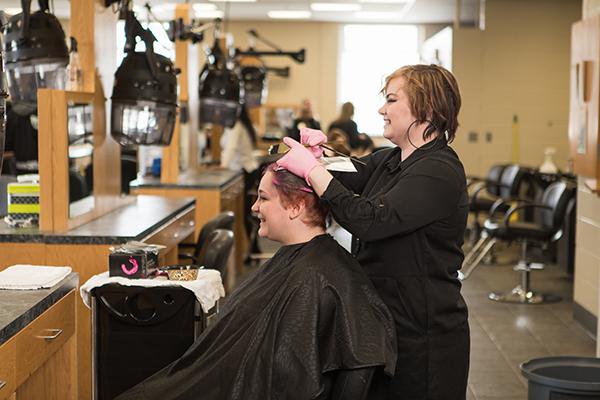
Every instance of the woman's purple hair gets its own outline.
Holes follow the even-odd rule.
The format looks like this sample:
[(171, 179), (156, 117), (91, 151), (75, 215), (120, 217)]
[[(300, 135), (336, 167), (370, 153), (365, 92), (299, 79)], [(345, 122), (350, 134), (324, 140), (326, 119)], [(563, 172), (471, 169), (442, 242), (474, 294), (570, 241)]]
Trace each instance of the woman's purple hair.
[(290, 206), (301, 202), (305, 204), (306, 217), (303, 222), (311, 226), (326, 227), (326, 219), (330, 209), (327, 206), (306, 183), (303, 179), (284, 169), (281, 169), (275, 162), (265, 167), (264, 172), (268, 171), (273, 173), (273, 177), (272, 182), (278, 192), (282, 205), (286, 208)]

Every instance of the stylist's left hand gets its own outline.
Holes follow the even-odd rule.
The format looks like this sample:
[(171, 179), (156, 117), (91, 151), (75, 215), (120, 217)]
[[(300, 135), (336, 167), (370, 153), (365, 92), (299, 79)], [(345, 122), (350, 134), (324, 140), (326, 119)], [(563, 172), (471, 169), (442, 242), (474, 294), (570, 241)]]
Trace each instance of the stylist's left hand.
[(282, 140), (290, 149), (283, 157), (276, 162), (278, 166), (287, 170), (298, 176), (303, 177), (309, 185), (308, 176), (314, 167), (321, 165), (309, 149), (292, 138), (286, 137)]

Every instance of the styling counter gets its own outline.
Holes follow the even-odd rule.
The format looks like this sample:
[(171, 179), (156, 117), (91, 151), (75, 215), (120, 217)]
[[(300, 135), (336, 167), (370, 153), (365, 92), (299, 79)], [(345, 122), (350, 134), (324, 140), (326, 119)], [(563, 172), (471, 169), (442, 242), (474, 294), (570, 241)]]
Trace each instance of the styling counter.
[(25, 291), (21, 290), (0, 290), (0, 400), (17, 399), (76, 400), (77, 376), (76, 309), (78, 278), (77, 273), (72, 273), (50, 289)]
[[(69, 266), (79, 275), (80, 282), (85, 282), (94, 275), (107, 271), (110, 248), (133, 240), (167, 246), (159, 255), (159, 265), (177, 264), (178, 244), (194, 234), (194, 198), (168, 198), (152, 196), (138, 196), (135, 202), (130, 204), (64, 233), (44, 233), (35, 228), (25, 228), (13, 229), (0, 222), (0, 270), (14, 264), (27, 264)], [(91, 369), (91, 314), (77, 294), (73, 300), (76, 304), (76, 342), (77, 346), (75, 371), (77, 375), (78, 384), (73, 399), (91, 399), (92, 374)], [(0, 375), (5, 364), (3, 360), (0, 364)], [(0, 352), (0, 361), (4, 359), (4, 355)], [(48, 398), (32, 396), (27, 398)], [(0, 400), (3, 393), (0, 389)]]
[(204, 224), (223, 211), (233, 211), (235, 215), (234, 231), (235, 245), (234, 251), (235, 271), (228, 270), (228, 282), (225, 282), (227, 288), (235, 287), (235, 277), (240, 273), (248, 246), (248, 240), (244, 225), (244, 180), (242, 171), (232, 171), (225, 169), (208, 169), (198, 172), (190, 172), (179, 175), (176, 183), (164, 183), (154, 177), (139, 179), (131, 182), (130, 186), (133, 193), (139, 194), (165, 196), (171, 198), (192, 197), (196, 200), (194, 241)]

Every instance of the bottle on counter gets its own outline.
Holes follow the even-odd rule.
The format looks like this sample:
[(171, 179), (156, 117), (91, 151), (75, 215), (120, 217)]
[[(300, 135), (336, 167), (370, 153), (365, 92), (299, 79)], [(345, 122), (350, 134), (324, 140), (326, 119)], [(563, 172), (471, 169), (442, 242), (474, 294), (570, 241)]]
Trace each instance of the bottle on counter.
[(70, 48), (69, 63), (66, 70), (67, 78), (66, 86), (66, 90), (73, 91), (83, 91), (83, 73), (80, 62), (79, 57), (78, 50), (77, 41), (74, 37), (70, 37)]

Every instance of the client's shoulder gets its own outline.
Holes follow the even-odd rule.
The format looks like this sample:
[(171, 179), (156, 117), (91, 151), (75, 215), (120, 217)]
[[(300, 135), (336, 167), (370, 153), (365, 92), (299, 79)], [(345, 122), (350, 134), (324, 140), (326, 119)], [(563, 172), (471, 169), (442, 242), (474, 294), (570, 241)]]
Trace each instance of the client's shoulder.
[(368, 279), (358, 262), (340, 245), (328, 234), (324, 234), (312, 239), (306, 246), (302, 254), (297, 260), (297, 264), (294, 269), (294, 273), (324, 278), (329, 280), (333, 279), (337, 281), (349, 279)]

